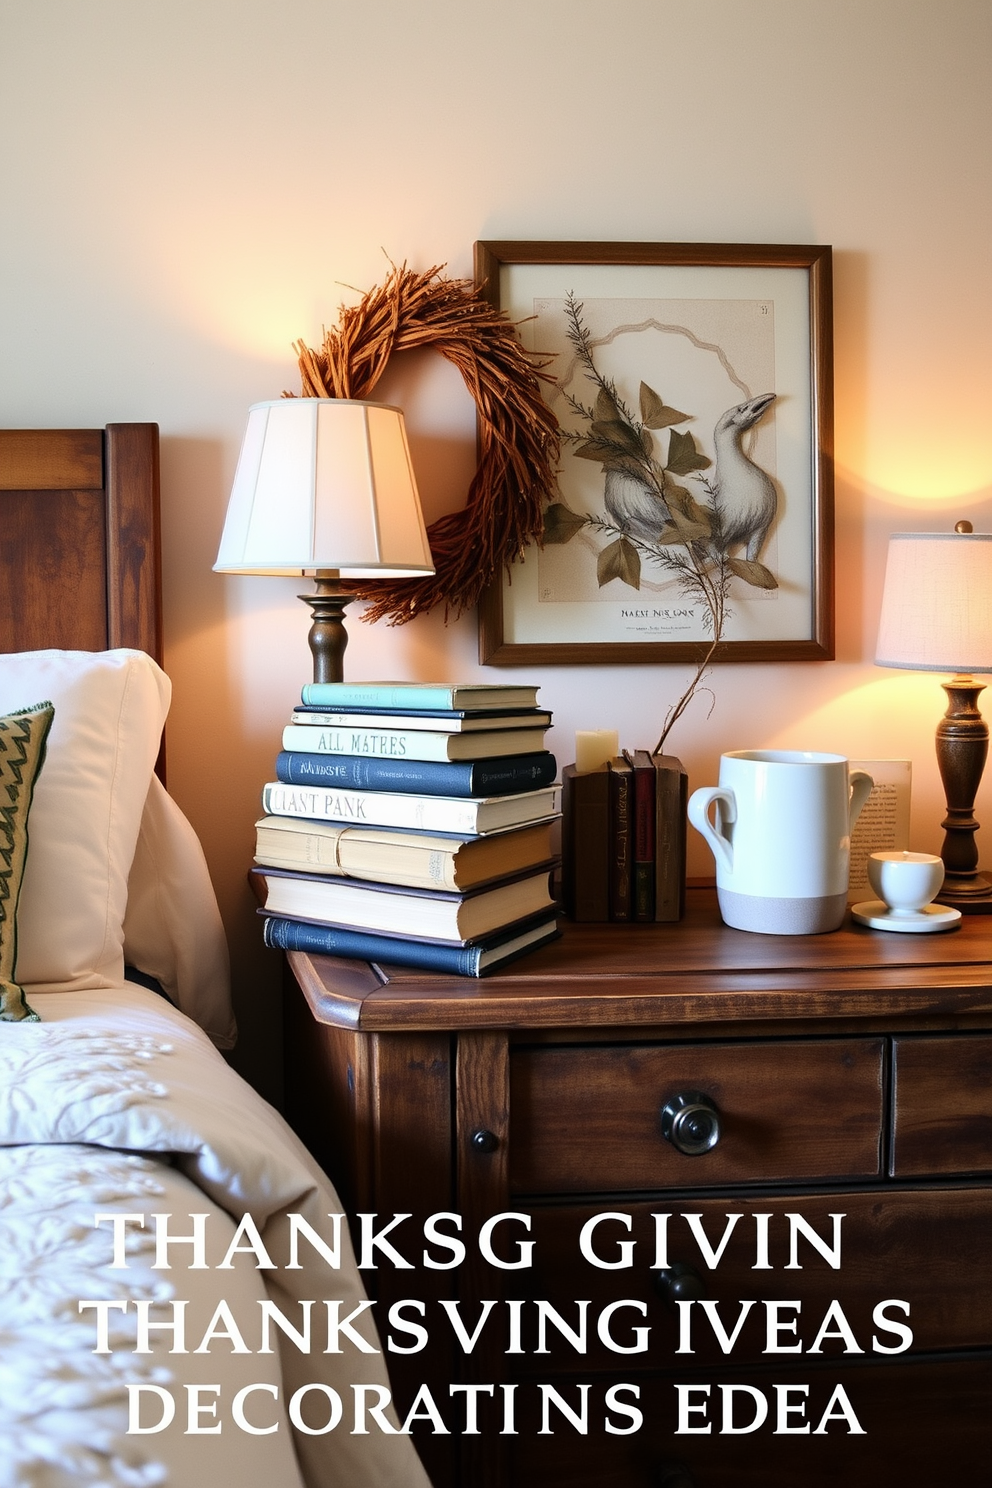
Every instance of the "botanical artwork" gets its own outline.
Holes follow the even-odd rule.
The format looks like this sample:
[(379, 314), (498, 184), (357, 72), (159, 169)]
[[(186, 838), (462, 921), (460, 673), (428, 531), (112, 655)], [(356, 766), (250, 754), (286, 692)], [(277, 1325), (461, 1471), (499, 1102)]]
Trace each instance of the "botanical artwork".
[(742, 604), (774, 601), (779, 585), (775, 539), (786, 500), (776, 475), (774, 302), (766, 299), (612, 300), (567, 295), (534, 301), (533, 346), (550, 359), (558, 383), (548, 398), (562, 426), (563, 458), (559, 497), (546, 510), (543, 548), (538, 556), (537, 599), (544, 604), (623, 600), (628, 629), (669, 639), (684, 633), (718, 639)]
[(493, 303), (516, 323), (522, 344), (546, 378), (545, 395), (562, 437), (556, 487), (543, 506), (541, 539), (523, 548), (498, 585), (487, 586), (480, 603), (480, 658), (488, 665), (608, 665), (829, 659), (833, 654), (833, 531), (831, 249), (814, 245), (493, 242), (476, 243), (475, 274)]

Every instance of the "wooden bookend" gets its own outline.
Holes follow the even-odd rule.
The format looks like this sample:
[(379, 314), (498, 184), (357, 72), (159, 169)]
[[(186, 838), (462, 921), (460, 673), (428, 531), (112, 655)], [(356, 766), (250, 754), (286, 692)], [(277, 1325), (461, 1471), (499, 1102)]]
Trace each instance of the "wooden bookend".
[(605, 764), (595, 771), (578, 773), (573, 764), (563, 768), (562, 814), (562, 882), (565, 913), (575, 921), (602, 922), (609, 920), (610, 815), (609, 810), (609, 772)]
[(688, 780), (687, 773), (678, 757), (663, 754), (652, 756), (655, 773), (655, 920), (661, 922), (679, 921), (685, 912), (687, 809)]

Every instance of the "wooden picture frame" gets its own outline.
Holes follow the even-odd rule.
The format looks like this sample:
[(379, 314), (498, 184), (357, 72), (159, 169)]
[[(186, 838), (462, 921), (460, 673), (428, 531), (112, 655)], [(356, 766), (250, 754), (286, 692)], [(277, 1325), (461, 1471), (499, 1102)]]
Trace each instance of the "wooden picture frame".
[(697, 661), (712, 638), (714, 603), (705, 586), (720, 573), (725, 611), (714, 662), (825, 660), (834, 657), (831, 250), (828, 246), (484, 241), (475, 243), (475, 277), (489, 300), (518, 323), (523, 343), (547, 363), (548, 398), (564, 429), (559, 500), (550, 504), (545, 539), (485, 592), (480, 607), (480, 662), (491, 665), (631, 664)]

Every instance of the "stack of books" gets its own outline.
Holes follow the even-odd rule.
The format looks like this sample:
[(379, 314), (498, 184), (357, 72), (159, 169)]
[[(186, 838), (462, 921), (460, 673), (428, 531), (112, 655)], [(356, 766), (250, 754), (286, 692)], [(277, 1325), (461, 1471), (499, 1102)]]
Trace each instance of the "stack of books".
[(267, 946), (386, 962), (479, 977), (551, 939), (559, 932), (549, 876), (555, 863), (552, 830), (559, 813), (555, 757), (543, 746), (552, 715), (538, 708), (536, 687), (481, 684), (317, 683), (305, 685), (276, 760), (276, 780), (264, 786), (253, 873), (261, 891)]
[(573, 764), (563, 770), (563, 895), (565, 912), (574, 920), (589, 922), (670, 922), (682, 919), (685, 910), (687, 774), (679, 758), (638, 750), (618, 755), (596, 770), (579, 772)]

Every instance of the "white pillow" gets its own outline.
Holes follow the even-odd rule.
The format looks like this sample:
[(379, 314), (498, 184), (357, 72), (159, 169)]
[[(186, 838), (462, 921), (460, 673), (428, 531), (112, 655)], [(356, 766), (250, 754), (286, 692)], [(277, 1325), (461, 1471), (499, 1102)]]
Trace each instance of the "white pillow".
[(233, 1048), (237, 1034), (230, 994), (230, 971), (227, 941), (205, 858), (193, 828), (156, 776), (152, 776), (128, 883), (128, 897), (124, 925), (124, 952), (127, 963), (158, 980), (172, 1001), (206, 1032), (218, 1048)]
[(18, 910), (17, 978), (20, 984), (49, 992), (120, 985), (123, 978), (123, 928), (128, 876), (171, 695), (171, 684), (163, 671), (145, 653), (125, 649), (103, 652), (44, 651), (0, 654), (0, 714), (50, 699), (55, 709), (44, 768), (35, 789), (30, 820), (29, 845)]

